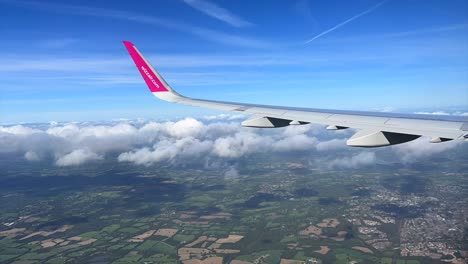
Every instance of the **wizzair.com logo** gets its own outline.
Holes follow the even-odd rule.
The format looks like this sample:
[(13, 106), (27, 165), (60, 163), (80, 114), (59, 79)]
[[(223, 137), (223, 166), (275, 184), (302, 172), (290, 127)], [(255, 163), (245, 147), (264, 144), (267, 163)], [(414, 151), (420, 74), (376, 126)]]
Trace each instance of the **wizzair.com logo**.
[(157, 88), (159, 88), (159, 86), (156, 81), (146, 68), (143, 66), (141, 66), (141, 69), (150, 80), (156, 87)]

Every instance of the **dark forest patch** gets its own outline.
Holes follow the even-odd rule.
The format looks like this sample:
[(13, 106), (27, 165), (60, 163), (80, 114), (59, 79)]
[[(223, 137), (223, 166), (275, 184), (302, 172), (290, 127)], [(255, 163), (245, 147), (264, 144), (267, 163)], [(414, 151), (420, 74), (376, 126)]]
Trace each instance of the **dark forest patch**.
[(393, 191), (397, 191), (402, 194), (422, 194), (426, 192), (428, 185), (429, 181), (427, 178), (410, 175), (411, 176), (390, 177), (383, 179), (381, 183), (385, 188)]
[(311, 197), (316, 196), (320, 193), (314, 189), (310, 188), (301, 188), (294, 191), (294, 195), (300, 197)]
[(279, 201), (281, 200), (281, 197), (268, 193), (257, 193), (256, 195), (252, 197), (242, 204), (243, 207), (248, 208), (256, 208), (260, 207), (260, 203), (264, 202)]
[(370, 196), (372, 192), (370, 189), (362, 188), (356, 190), (350, 194), (351, 196), (366, 197), (370, 197)]
[(320, 205), (334, 205), (341, 204), (343, 203), (339, 200), (333, 197), (322, 197), (321, 199), (320, 197), (318, 201)]
[(379, 210), (392, 215), (398, 218), (414, 218), (419, 217), (423, 215), (427, 207), (423, 206), (400, 206), (395, 204), (387, 203), (385, 204), (374, 205), (373, 209)]

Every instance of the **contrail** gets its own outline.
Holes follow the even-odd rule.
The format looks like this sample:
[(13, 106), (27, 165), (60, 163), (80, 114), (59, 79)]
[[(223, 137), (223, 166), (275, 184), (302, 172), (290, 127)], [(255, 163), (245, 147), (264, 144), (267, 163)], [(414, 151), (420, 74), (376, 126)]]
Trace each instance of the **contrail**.
[(383, 1), (382, 1), (370, 8), (346, 20), (327, 30), (306, 41), (304, 44), (307, 44), (337, 29), (371, 12), (372, 12), (389, 0), (385, 0)]

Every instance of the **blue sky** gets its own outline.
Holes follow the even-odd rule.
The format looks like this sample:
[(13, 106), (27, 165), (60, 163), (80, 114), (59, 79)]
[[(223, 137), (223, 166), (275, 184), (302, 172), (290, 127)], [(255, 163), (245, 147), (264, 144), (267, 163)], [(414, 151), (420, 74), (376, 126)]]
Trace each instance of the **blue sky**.
[(195, 0), (125, 1), (36, 1), (0, 0), (1, 33), (0, 52), (0, 123), (103, 120), (122, 118), (149, 118), (160, 119), (211, 114), (208, 110), (176, 105), (156, 100), (148, 91), (122, 44), (121, 40), (132, 40), (171, 85), (182, 94), (198, 98), (306, 107), (382, 111), (467, 111), (468, 102), (468, 2), (463, 0), (439, 1), (366, 0), (354, 1), (233, 1)]

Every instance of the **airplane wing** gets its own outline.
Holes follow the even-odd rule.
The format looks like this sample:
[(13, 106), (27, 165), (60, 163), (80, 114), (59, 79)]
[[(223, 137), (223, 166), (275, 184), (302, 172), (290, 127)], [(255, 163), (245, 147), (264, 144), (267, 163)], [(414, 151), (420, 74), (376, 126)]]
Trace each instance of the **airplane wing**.
[(337, 130), (349, 128), (355, 128), (359, 131), (347, 141), (347, 145), (361, 147), (376, 147), (392, 145), (407, 142), (423, 136), (429, 136), (432, 144), (457, 139), (468, 140), (468, 119), (462, 117), (384, 113), (319, 109), (275, 106), (195, 99), (184, 96), (173, 90), (130, 41), (124, 41), (125, 46), (150, 90), (158, 98), (170, 102), (219, 110), (239, 112), (253, 116), (242, 123), (243, 126), (252, 127), (269, 128), (312, 123), (327, 125), (329, 130)]

